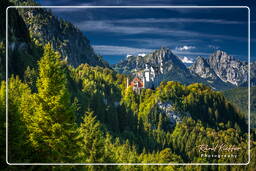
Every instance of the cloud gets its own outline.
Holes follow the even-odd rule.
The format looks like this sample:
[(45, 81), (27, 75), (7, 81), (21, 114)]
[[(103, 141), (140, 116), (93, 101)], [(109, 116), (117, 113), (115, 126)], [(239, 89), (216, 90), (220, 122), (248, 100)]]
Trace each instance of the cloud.
[(145, 57), (147, 55), (145, 53), (142, 53), (138, 54), (138, 56)]
[[(104, 45), (93, 45), (94, 50), (98, 53), (105, 56), (106, 55), (116, 55), (125, 56), (130, 55), (147, 54), (152, 52), (157, 49), (145, 48), (139, 48), (124, 46), (105, 45)], [(180, 51), (174, 50), (171, 51), (176, 55), (183, 56), (194, 56), (203, 55), (208, 56), (212, 53), (200, 52)], [(188, 59), (192, 60), (189, 58), (188, 58)]]
[(135, 18), (131, 19), (126, 19), (118, 20), (114, 20), (111, 22), (122, 24), (142, 23), (146, 24), (147, 23), (151, 24), (154, 23), (203, 23), (220, 24), (247, 24), (247, 20), (246, 22), (241, 21), (217, 19), (212, 19), (188, 18)]
[(236, 40), (239, 41), (247, 41), (247, 37), (241, 37), (225, 35), (220, 35), (204, 33), (197, 32), (177, 29), (169, 29), (159, 27), (145, 26), (138, 26), (135, 24), (128, 24), (127, 26), (114, 23), (114, 19), (113, 21), (105, 20), (89, 20), (87, 21), (83, 21), (74, 23), (79, 29), (85, 32), (100, 32), (124, 34), (130, 34), (128, 35), (137, 34), (155, 34), (165, 36), (181, 37), (185, 38), (190, 37), (197, 38), (201, 39), (202, 37), (207, 38)]
[[(86, 0), (86, 1), (92, 5), (100, 6), (104, 6), (121, 5), (128, 6), (141, 5), (145, 6), (154, 5), (173, 5), (173, 0), (167, 0), (169, 1), (163, 0), (149, 0), (145, 1), (140, 0), (136, 1), (132, 0), (114, 0), (110, 1), (102, 0)], [(77, 1), (71, 0), (61, 0), (57, 1), (49, 0), (37, 0), (39, 1), (44, 5), (78, 5), (82, 4), (85, 0), (76, 0)], [(189, 3), (185, 3), (187, 5), (196, 5), (194, 2), (196, 0), (193, 0), (193, 3), (194, 4)], [(179, 4), (184, 4), (184, 2), (181, 1)]]
[(201, 55), (207, 56), (211, 55), (211, 53), (203, 52), (197, 52), (183, 51), (178, 51), (174, 49), (174, 50), (171, 51), (176, 55), (185, 56), (203, 56)]
[(176, 42), (171, 39), (154, 38), (125, 38), (127, 39), (122, 39), (122, 40), (127, 42), (127, 40), (130, 44), (130, 41), (133, 45), (135, 44), (139, 46), (141, 46), (149, 48), (153, 48), (165, 46), (166, 47), (175, 47), (177, 44), (177, 42)]
[(185, 56), (183, 57), (179, 57), (182, 62), (185, 63), (189, 64), (193, 63), (193, 59), (191, 58), (189, 58)]
[(37, 0), (39, 3), (40, 4), (43, 6), (90, 6), (94, 5), (94, 2), (90, 0), (89, 0), (85, 3), (86, 2), (79, 2), (79, 0), (78, 1), (70, 0), (61, 0), (57, 1), (49, 0)]
[(124, 56), (128, 54), (130, 55), (134, 55), (148, 53), (152, 52), (155, 49), (138, 48), (124, 46), (120, 46), (104, 45), (93, 45), (93, 47), (97, 53), (105, 55), (124, 55)]
[(156, 31), (159, 33), (161, 30), (162, 29), (158, 30), (158, 28), (146, 27), (141, 27), (127, 26), (123, 26), (112, 24), (111, 22), (107, 22), (103, 20), (101, 21), (95, 21), (90, 20), (92, 21), (87, 21), (76, 23), (74, 24), (77, 25), (80, 30), (91, 32), (89, 31), (98, 32), (107, 32), (125, 34), (134, 34), (151, 33), (152, 31)]
[[(51, 8), (51, 11), (54, 13), (66, 13), (81, 12), (86, 12), (84, 11), (88, 9), (86, 8), (80, 8), (82, 7), (77, 8), (67, 7), (69, 8), (57, 7), (55, 8)], [(90, 6), (90, 4), (88, 4), (84, 3), (83, 6)]]
[(195, 46), (191, 46), (183, 45), (185, 46), (177, 47), (176, 46), (176, 50), (181, 51), (186, 51), (190, 50), (195, 49)]

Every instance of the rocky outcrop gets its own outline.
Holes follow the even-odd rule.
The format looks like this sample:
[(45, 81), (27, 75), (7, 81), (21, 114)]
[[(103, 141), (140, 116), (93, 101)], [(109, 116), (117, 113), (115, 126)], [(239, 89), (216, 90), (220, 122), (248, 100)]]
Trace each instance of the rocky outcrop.
[(248, 63), (246, 62), (242, 62), (238, 60), (237, 60), (223, 51), (218, 50), (209, 57), (208, 62), (210, 66), (222, 81), (231, 83), (232, 84), (238, 86), (242, 84), (248, 80)]
[(183, 84), (189, 84), (198, 82), (203, 83), (215, 89), (226, 89), (232, 87), (232, 84), (224, 83), (226, 82), (221, 81), (215, 73), (210, 67), (207, 61), (203, 57), (198, 57), (194, 64), (193, 64), (189, 70), (181, 60), (177, 56), (173, 54), (171, 50), (167, 48), (161, 48), (151, 53), (144, 56), (145, 57), (139, 56), (130, 56), (119, 63), (112, 66), (117, 72), (125, 74), (132, 74), (135, 72), (139, 72), (145, 70), (145, 64), (153, 67), (163, 71), (163, 76), (161, 81), (177, 81)]
[[(10, 8), (8, 11), (8, 72), (9, 76), (13, 74), (18, 75), (22, 78), (25, 70), (26, 70), (27, 66), (35, 67), (36, 63), (38, 59), (38, 54), (40, 54), (40, 50), (35, 47), (29, 36), (29, 32), (23, 19), (15, 8)], [(5, 79), (6, 63), (5, 57), (6, 48), (5, 50), (6, 28), (6, 15), (5, 11), (8, 6), (12, 6), (16, 5), (6, 0), (1, 1), (0, 11), (1, 15), (0, 26), (1, 31), (0, 32), (0, 79)]]
[[(208, 82), (211, 81), (216, 83), (216, 81), (234, 85), (235, 86), (242, 86), (246, 84), (248, 80), (248, 63), (246, 62), (242, 62), (227, 54), (226, 52), (218, 50), (218, 51), (214, 52), (208, 59), (206, 59), (202, 57), (198, 57), (190, 68), (191, 72), (201, 77), (202, 78), (207, 79)], [(255, 71), (253, 71), (254, 65), (252, 62), (251, 73), (251, 79), (255, 79)]]
[(176, 123), (181, 122), (182, 118), (182, 116), (180, 112), (175, 111), (173, 105), (169, 102), (161, 102), (161, 101), (157, 103), (157, 105), (159, 109), (159, 113), (162, 114), (166, 115), (166, 116), (168, 119), (170, 123), (170, 127), (172, 128), (175, 127)]
[(207, 60), (200, 56), (199, 57), (198, 56), (193, 64), (190, 68), (191, 71), (196, 74), (202, 78), (207, 79), (216, 80), (218, 77), (213, 70), (209, 65), (207, 61)]
[(160, 81), (162, 81), (166, 80), (167, 81), (172, 80), (181, 82), (185, 84), (188, 84), (193, 82), (197, 79), (196, 76), (192, 75), (190, 72), (182, 62), (176, 55), (174, 55), (170, 49), (162, 47), (162, 48), (158, 49), (153, 52), (146, 55), (144, 57), (140, 56), (130, 56), (127, 58), (121, 61), (120, 63), (113, 65), (113, 67), (117, 72), (125, 74), (132, 74), (135, 72), (142, 71), (145, 69), (145, 65), (146, 63), (149, 67), (153, 66), (152, 67), (156, 68), (160, 71), (161, 70), (163, 74), (163, 80)]
[[(29, 31), (30, 36), (33, 41), (37, 44), (43, 45), (49, 42), (53, 45), (54, 49), (60, 52), (63, 58), (63, 59), (67, 59), (68, 63), (76, 67), (83, 63), (87, 63), (93, 66), (109, 66), (100, 56), (96, 54), (91, 46), (89, 41), (83, 34), (79, 29), (69, 22), (63, 20), (52, 15), (51, 11), (45, 9), (39, 8), (27, 8), (25, 9), (18, 9), (19, 13), (22, 17)], [(30, 6), (39, 5), (34, 2), (26, 0), (22, 1), (16, 0), (11, 0), (17, 5), (32, 5)]]

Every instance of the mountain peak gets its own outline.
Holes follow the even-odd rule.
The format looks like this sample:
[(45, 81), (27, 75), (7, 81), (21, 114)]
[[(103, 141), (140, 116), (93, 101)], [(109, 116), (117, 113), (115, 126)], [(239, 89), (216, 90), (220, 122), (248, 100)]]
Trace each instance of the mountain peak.
[[(108, 65), (103, 59), (103, 58), (95, 53), (89, 41), (78, 28), (71, 23), (64, 20), (55, 16), (50, 12), (45, 9), (41, 8), (27, 8), (25, 9), (17, 9), (24, 22), (29, 33), (30, 38), (38, 43), (43, 45), (49, 42), (53, 45), (54, 50), (59, 51), (63, 59), (67, 59), (68, 63), (73, 66), (76, 67), (83, 63), (88, 63), (89, 65), (96, 66), (108, 67)], [(23, 1), (19, 0), (14, 2), (14, 5), (19, 6), (30, 5), (34, 5), (34, 1)]]
[(162, 51), (169, 51), (171, 50), (167, 47), (161, 46), (159, 50)]
[(206, 61), (206, 59), (205, 58), (201, 56), (197, 56), (195, 60), (195, 62), (201, 61), (205, 63)]
[(201, 77), (201, 78), (214, 80), (218, 78), (217, 77), (213, 70), (212, 70), (207, 62), (207, 60), (201, 56), (198, 56), (193, 64), (190, 68), (191, 71)]
[(218, 61), (222, 61), (222, 62), (226, 61), (230, 61), (235, 59), (226, 52), (221, 50), (218, 50), (214, 52), (210, 57), (210, 58), (214, 58), (218, 60)]
[(161, 47), (161, 48), (156, 50), (149, 54), (148, 53), (148, 57), (155, 59), (157, 62), (158, 63), (159, 63), (171, 60), (173, 61), (177, 61), (174, 63), (178, 63), (180, 62), (182, 63), (178, 57), (172, 53), (171, 49), (170, 49), (166, 47)]
[(216, 81), (217, 77), (226, 83), (230, 83), (236, 86), (238, 86), (246, 82), (248, 78), (247, 73), (247, 69), (248, 67), (246, 63), (241, 62), (225, 52), (226, 51), (217, 50), (207, 59), (200, 57), (197, 58), (194, 64), (190, 69), (193, 73), (195, 73), (201, 77), (204, 78), (210, 78)]
[(192, 66), (190, 67), (196, 67), (200, 65), (200, 66), (205, 67), (209, 67), (209, 65), (207, 61), (208, 60), (201, 56), (198, 56), (195, 60)]
[(218, 50), (214, 52), (217, 54), (228, 54), (224, 51), (222, 50)]
[(154, 51), (158, 51), (165, 54), (172, 54), (173, 56), (173, 54), (171, 50), (172, 49), (170, 49), (166, 47), (160, 47), (160, 49)]

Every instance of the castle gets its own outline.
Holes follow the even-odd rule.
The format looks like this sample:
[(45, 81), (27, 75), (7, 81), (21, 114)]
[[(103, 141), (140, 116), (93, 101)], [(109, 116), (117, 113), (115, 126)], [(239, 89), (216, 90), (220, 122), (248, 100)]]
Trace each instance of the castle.
[(163, 79), (163, 65), (161, 62), (160, 67), (154, 66), (150, 66), (150, 68), (148, 64), (145, 64), (145, 69), (141, 71), (137, 71), (139, 70), (135, 69), (135, 76), (131, 82), (129, 82), (129, 78), (127, 78), (127, 87), (130, 86), (132, 86), (134, 91), (139, 92), (142, 90), (140, 89), (146, 88), (155, 89), (158, 85), (159, 87), (160, 83)]

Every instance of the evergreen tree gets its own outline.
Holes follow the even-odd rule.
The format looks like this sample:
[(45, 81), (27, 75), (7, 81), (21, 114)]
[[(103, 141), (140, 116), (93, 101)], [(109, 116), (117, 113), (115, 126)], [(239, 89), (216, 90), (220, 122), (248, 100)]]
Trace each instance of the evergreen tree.
[(29, 126), (30, 132), (30, 140), (35, 148), (40, 154), (41, 161), (48, 162), (73, 162), (73, 154), (76, 149), (74, 141), (76, 125), (74, 115), (75, 111), (70, 99), (70, 95), (67, 88), (67, 80), (65, 72), (65, 67), (60, 59), (60, 55), (56, 52), (54, 52), (50, 44), (47, 44), (44, 48), (44, 52), (43, 56), (39, 62), (39, 79), (37, 80), (37, 84), (38, 94), (34, 95), (33, 99), (35, 103), (34, 109), (30, 116), (31, 118), (31, 122)]
[(38, 76), (38, 74), (34, 68), (30, 69), (32, 68), (28, 66), (26, 70), (25, 69), (24, 78), (25, 83), (27, 83), (33, 92), (36, 92), (37, 88), (36, 90), (36, 80)]
[[(31, 151), (30, 145), (27, 141), (28, 137), (28, 133), (24, 121), (23, 116), (21, 112), (21, 104), (23, 100), (24, 97), (28, 96), (32, 93), (31, 92), (29, 88), (26, 84), (22, 83), (18, 76), (14, 78), (13, 76), (9, 79), (8, 88), (8, 128), (7, 126), (8, 132), (8, 161), (13, 163), (16, 162), (28, 162), (30, 161), (29, 156), (31, 155), (30, 151)], [(0, 98), (0, 110), (1, 114), (5, 115), (6, 89), (5, 82), (3, 81), (1, 85)], [(0, 118), (5, 118), (5, 116), (4, 116)], [(2, 138), (5, 139), (5, 137)]]
[[(84, 116), (83, 121), (78, 129), (78, 136), (76, 137), (78, 146), (79, 146), (79, 151), (77, 157), (79, 162), (84, 163), (100, 163), (105, 162), (104, 159), (104, 141), (103, 134), (101, 130), (101, 126), (99, 122), (97, 120), (95, 116), (93, 116), (93, 112), (86, 112), (85, 117)], [(98, 168), (99, 167), (93, 166), (90, 167), (91, 170)]]

